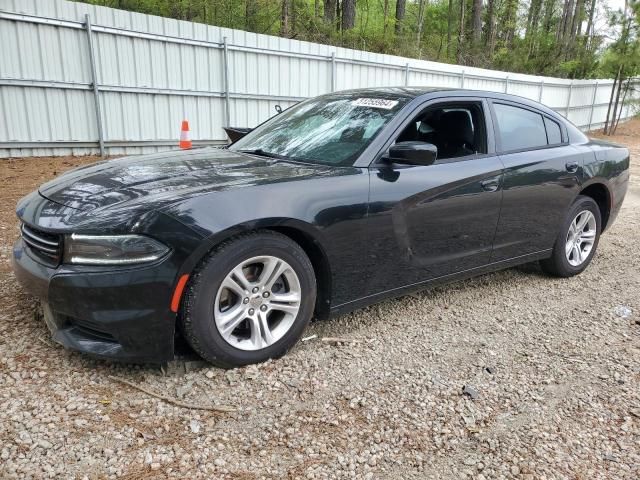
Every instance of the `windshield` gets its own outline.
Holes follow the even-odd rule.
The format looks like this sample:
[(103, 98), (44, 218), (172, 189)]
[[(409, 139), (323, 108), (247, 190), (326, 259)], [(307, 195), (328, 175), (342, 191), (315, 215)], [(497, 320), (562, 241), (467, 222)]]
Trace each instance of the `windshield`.
[(230, 150), (327, 165), (345, 166), (352, 165), (357, 156), (365, 149), (389, 120), (394, 117), (406, 102), (407, 98), (391, 95), (384, 98), (375, 96), (367, 97), (365, 92), (361, 98), (352, 94), (320, 97), (305, 101), (274, 117), (239, 140), (231, 146)]

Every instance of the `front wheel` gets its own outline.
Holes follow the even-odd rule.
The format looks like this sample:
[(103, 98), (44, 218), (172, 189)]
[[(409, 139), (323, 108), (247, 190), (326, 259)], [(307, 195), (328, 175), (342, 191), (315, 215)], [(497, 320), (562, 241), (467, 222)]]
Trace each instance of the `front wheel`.
[(547, 273), (561, 277), (569, 277), (581, 273), (590, 263), (595, 253), (598, 244), (601, 231), (601, 214), (598, 206), (592, 198), (585, 196), (578, 196), (572, 205), (558, 237), (555, 243), (551, 257), (540, 262), (542, 269)]
[(312, 265), (302, 248), (286, 236), (278, 233), (266, 231), (242, 235), (216, 248), (202, 263), (193, 276), (185, 296), (182, 315), (182, 329), (187, 340), (194, 350), (209, 362), (224, 368), (236, 367), (282, 356), (296, 343), (312, 316), (316, 297), (316, 282)]

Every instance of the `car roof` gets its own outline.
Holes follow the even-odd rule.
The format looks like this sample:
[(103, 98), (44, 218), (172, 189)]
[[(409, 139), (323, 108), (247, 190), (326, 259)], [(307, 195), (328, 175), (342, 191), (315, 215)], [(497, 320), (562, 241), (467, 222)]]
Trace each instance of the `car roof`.
[(375, 87), (345, 90), (325, 94), (324, 96), (346, 96), (356, 98), (360, 97), (364, 95), (375, 97), (391, 96), (397, 98), (404, 98), (410, 100), (424, 97), (425, 100), (429, 98), (442, 98), (443, 96), (462, 97), (483, 97), (514, 102), (529, 106), (543, 111), (551, 116), (558, 117), (558, 114), (548, 107), (540, 103), (527, 98), (515, 95), (492, 91), (463, 89), (457, 88), (429, 87), (413, 86), (402, 86), (398, 87)]
[(326, 94), (326, 96), (330, 96), (334, 95), (339, 96), (345, 96), (360, 97), (364, 95), (373, 96), (388, 96), (401, 97), (413, 99), (429, 93), (441, 91), (455, 91), (455, 89), (422, 87), (408, 87), (402, 86), (400, 87), (374, 87), (354, 89), (344, 90), (334, 92)]

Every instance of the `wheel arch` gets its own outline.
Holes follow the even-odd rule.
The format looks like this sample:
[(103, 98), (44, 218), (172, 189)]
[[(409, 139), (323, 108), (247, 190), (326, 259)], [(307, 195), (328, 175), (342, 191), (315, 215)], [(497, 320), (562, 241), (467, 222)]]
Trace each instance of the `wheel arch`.
[(264, 228), (270, 230), (280, 233), (288, 237), (299, 245), (305, 251), (311, 262), (316, 276), (317, 288), (317, 296), (315, 310), (315, 316), (321, 319), (325, 319), (329, 316), (331, 301), (331, 269), (327, 254), (323, 246), (313, 235), (308, 232), (293, 226), (283, 226), (277, 225)]
[(579, 194), (580, 195), (587, 196), (593, 199), (599, 207), (602, 223), (602, 232), (607, 228), (610, 215), (612, 202), (611, 193), (604, 183), (596, 180), (583, 187)]
[(322, 320), (329, 316), (332, 296), (332, 278), (330, 262), (321, 233), (318, 229), (309, 223), (294, 219), (280, 218), (268, 218), (243, 223), (228, 228), (214, 234), (207, 238), (199, 249), (193, 253), (182, 269), (182, 273), (190, 274), (210, 252), (222, 243), (231, 240), (235, 237), (251, 232), (258, 232), (262, 230), (270, 230), (284, 235), (299, 245), (304, 251), (311, 261), (317, 281), (317, 296), (314, 316)]

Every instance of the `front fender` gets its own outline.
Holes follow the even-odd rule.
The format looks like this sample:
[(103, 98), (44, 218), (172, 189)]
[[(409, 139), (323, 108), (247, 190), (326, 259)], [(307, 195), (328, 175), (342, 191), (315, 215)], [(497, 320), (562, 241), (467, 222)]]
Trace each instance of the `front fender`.
[(202, 240), (201, 244), (186, 260), (181, 269), (182, 273), (190, 273), (208, 252), (223, 242), (240, 234), (261, 229), (269, 229), (278, 230), (283, 228), (292, 229), (303, 233), (310, 238), (321, 250), (325, 256), (327, 255), (326, 240), (323, 234), (320, 230), (309, 224), (296, 219), (288, 218), (269, 217), (254, 219), (237, 224), (216, 232), (211, 232), (211, 234)]
[(331, 289), (338, 297), (331, 295), (334, 302), (348, 301), (361, 295), (364, 289), (363, 267), (367, 262), (368, 237), (365, 224), (368, 211), (369, 179), (367, 170), (351, 169), (346, 175), (248, 187), (239, 189), (229, 189), (191, 198), (167, 208), (163, 212), (199, 233), (204, 239), (202, 243), (190, 256), (183, 266), (184, 273), (189, 273), (212, 248), (229, 238), (247, 231), (270, 228), (291, 235), (296, 241), (302, 236), (317, 250), (331, 273)]

